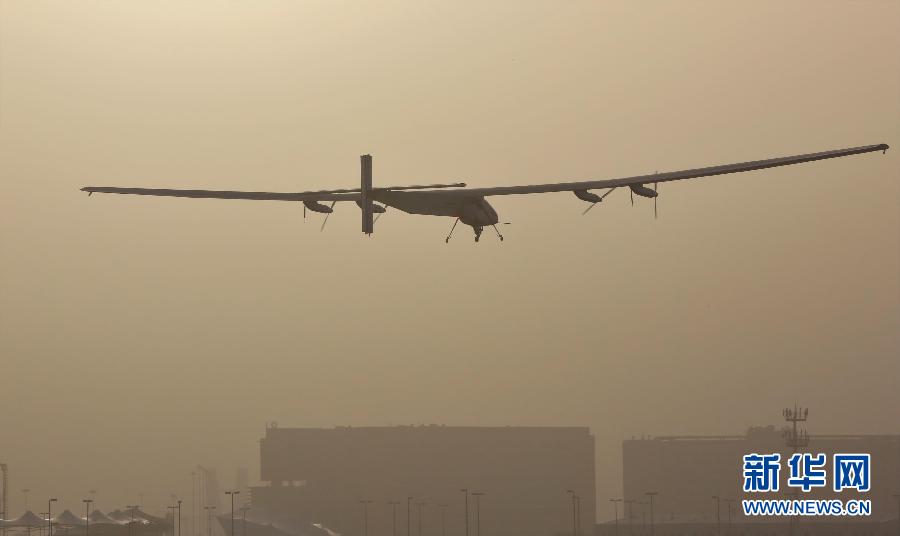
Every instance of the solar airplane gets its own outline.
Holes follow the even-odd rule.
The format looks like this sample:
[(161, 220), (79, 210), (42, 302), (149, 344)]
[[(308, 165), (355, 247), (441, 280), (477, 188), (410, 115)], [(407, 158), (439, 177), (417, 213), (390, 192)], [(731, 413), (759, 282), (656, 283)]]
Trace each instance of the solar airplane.
[[(496, 226), (499, 222), (499, 215), (486, 198), (492, 196), (571, 192), (576, 198), (589, 204), (584, 214), (618, 188), (630, 188), (632, 199), (635, 195), (656, 200), (658, 183), (758, 170), (880, 151), (884, 153), (889, 147), (886, 143), (850, 148), (662, 173), (622, 178), (514, 186), (479, 188), (467, 188), (465, 183), (380, 187), (372, 187), (372, 156), (361, 155), (361, 181), (360, 188), (301, 192), (274, 192), (230, 191), (88, 186), (81, 189), (89, 194), (103, 193), (195, 198), (287, 201), (302, 202), (305, 210), (326, 214), (322, 229), (337, 202), (354, 202), (362, 211), (362, 232), (370, 236), (374, 230), (375, 214), (382, 214), (388, 206), (410, 214), (440, 216), (455, 218), (450, 233), (444, 241), (449, 241), (459, 221), (473, 228), (475, 241), (479, 241), (485, 227), (492, 227), (501, 241), (503, 237)], [(607, 190), (600, 195), (590, 190)]]

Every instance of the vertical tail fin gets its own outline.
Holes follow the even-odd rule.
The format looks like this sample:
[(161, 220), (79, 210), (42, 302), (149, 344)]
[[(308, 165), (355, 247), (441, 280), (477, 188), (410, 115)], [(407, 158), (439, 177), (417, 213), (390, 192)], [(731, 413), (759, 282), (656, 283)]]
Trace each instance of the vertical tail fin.
[(373, 216), (373, 203), (371, 198), (372, 182), (372, 159), (371, 155), (360, 155), (361, 167), (361, 185), (360, 192), (361, 196), (362, 220), (362, 232), (370, 236), (373, 232), (374, 225)]

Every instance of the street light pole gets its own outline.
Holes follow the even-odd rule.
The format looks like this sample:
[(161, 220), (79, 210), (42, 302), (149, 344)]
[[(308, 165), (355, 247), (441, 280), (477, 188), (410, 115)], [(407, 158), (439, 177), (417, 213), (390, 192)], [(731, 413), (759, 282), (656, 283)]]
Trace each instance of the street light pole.
[[(360, 500), (359, 502), (364, 505), (364, 536), (368, 536), (368, 505), (373, 501), (369, 500)], [(246, 534), (243, 535), (246, 536)]]
[(654, 498), (659, 492), (652, 491), (645, 494), (650, 497), (650, 536), (654, 536)]
[(409, 496), (407, 498), (407, 536), (411, 536), (411, 501), (413, 497)]
[(239, 490), (235, 490), (231, 491), (224, 492), (231, 497), (231, 532), (229, 536), (235, 536), (234, 529), (234, 501), (235, 495), (241, 494)]
[(570, 489), (571, 490), (567, 490), (567, 494), (571, 495), (572, 503), (572, 535), (577, 536), (577, 508), (576, 504), (578, 499), (574, 491)]
[(721, 536), (721, 529), (720, 506), (720, 498), (717, 494), (711, 497), (716, 501), (716, 518), (717, 536)]
[(625, 506), (625, 511), (624, 513), (627, 518), (628, 529), (629, 531), (629, 536), (633, 536), (634, 533), (633, 528), (633, 522), (634, 514), (633, 510), (634, 508), (633, 504), (637, 501), (633, 499), (625, 499), (623, 502)]
[(181, 536), (182, 528), (182, 521), (181, 510), (182, 500), (178, 500), (177, 503), (178, 521), (178, 525), (177, 536)]
[(246, 513), (250, 508), (249, 506), (245, 505), (240, 508), (240, 510), (242, 513), (242, 536), (247, 536)]
[(900, 493), (895, 493), (894, 492), (893, 497), (897, 499), (898, 503), (898, 536), (900, 536)]
[(727, 503), (728, 509), (728, 535), (731, 536), (732, 532), (732, 504), (737, 501), (733, 499), (723, 499)]
[(469, 536), (469, 523), (468, 500), (469, 495), (468, 488), (464, 488), (460, 490), (465, 496), (465, 506), (464, 510), (465, 520), (465, 536)]
[(481, 536), (480, 523), (480, 497), (486, 494), (482, 492), (473, 492), (472, 494), (476, 499), (476, 535)]
[(400, 504), (399, 501), (391, 501), (387, 503), (392, 506), (392, 536), (397, 536), (396, 527), (396, 507)]
[(48, 510), (47, 508), (48, 516), (48, 532), (49, 536), (52, 536), (52, 511), (51, 506), (52, 502), (57, 502), (57, 498), (50, 498), (48, 501)]
[(582, 531), (581, 530), (581, 497), (576, 495), (576, 533), (580, 536)]
[(85, 519), (86, 523), (85, 528), (85, 536), (89, 536), (90, 516), (90, 506), (93, 501), (92, 499), (83, 499), (82, 501), (85, 505), (86, 516)]
[(623, 501), (620, 499), (614, 499), (612, 498), (608, 500), (614, 504), (615, 536), (619, 535), (618, 515), (617, 511), (618, 503)]
[(135, 510), (138, 507), (135, 505), (126, 505), (126, 507), (130, 512), (130, 521), (128, 527), (128, 532), (129, 536), (133, 536), (133, 530)]
[(191, 517), (191, 536), (198, 536), (198, 532), (196, 530), (196, 521), (199, 514), (198, 507), (196, 499), (197, 495), (197, 483), (196, 481), (197, 473), (194, 471), (191, 472), (192, 480), (192, 494)]
[(207, 511), (208, 515), (207, 524), (207, 529), (208, 535), (206, 536), (211, 536), (211, 529), (212, 525), (211, 520), (212, 511), (216, 509), (216, 507), (207, 505), (203, 508)]
[(441, 536), (446, 536), (445, 525), (445, 513), (447, 505), (445, 504), (439, 504), (438, 506), (440, 507), (441, 511)]
[(426, 504), (423, 502), (416, 502), (417, 510), (417, 516), (418, 532), (418, 536), (422, 536), (422, 507)]
[(173, 533), (172, 531), (173, 536), (176, 534), (176, 530), (177, 526), (176, 525), (177, 513), (176, 511), (178, 507), (177, 505), (171, 505), (166, 508), (172, 511)]

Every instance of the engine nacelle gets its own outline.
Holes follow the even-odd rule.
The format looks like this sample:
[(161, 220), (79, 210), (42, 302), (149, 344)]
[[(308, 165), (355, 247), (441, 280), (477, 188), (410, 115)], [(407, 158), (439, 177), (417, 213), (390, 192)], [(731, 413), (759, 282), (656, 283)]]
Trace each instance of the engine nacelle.
[[(376, 214), (383, 213), (387, 210), (382, 206), (373, 203), (372, 210), (372, 212)], [(363, 209), (363, 207), (361, 201), (356, 201), (356, 204), (360, 207), (358, 208)]]
[(323, 213), (329, 214), (333, 212), (332, 207), (322, 204), (316, 201), (306, 200), (302, 202), (306, 208), (314, 212)]
[(586, 190), (573, 190), (573, 192), (577, 198), (584, 201), (594, 203), (599, 203), (602, 199), (599, 195), (589, 192)]
[(649, 198), (654, 198), (658, 196), (658, 192), (654, 189), (648, 188), (642, 185), (630, 185), (629, 187), (634, 194), (644, 197)]

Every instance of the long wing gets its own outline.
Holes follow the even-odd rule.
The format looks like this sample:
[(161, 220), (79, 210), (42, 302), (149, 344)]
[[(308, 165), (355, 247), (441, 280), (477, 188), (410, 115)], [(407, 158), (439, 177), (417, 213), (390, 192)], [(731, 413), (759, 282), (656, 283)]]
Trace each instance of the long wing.
[(509, 186), (486, 188), (476, 188), (461, 190), (445, 190), (429, 192), (429, 195), (451, 195), (484, 196), (527, 194), (569, 191), (579, 191), (656, 183), (750, 171), (841, 157), (878, 151), (885, 152), (889, 147), (886, 143), (859, 147), (762, 160), (715, 166), (679, 171), (614, 179), (517, 186)]
[[(88, 186), (80, 189), (90, 194), (103, 193), (173, 197), (222, 199), (259, 200), (294, 201), (360, 201), (360, 189), (349, 189), (327, 190), (300, 192), (262, 192), (240, 191), (197, 190), (114, 187), (102, 187)], [(413, 190), (464, 187), (465, 183), (418, 185), (377, 188), (374, 190)]]
[(353, 201), (359, 199), (359, 190), (339, 190), (317, 191), (290, 193), (235, 191), (198, 190), (164, 189), (117, 187), (98, 187), (89, 186), (80, 189), (90, 194), (103, 193), (175, 197), (221, 199), (266, 200), (291, 201)]

